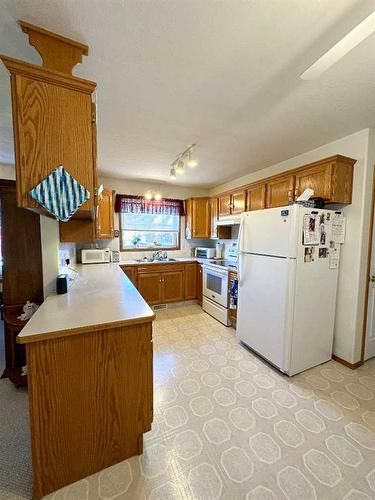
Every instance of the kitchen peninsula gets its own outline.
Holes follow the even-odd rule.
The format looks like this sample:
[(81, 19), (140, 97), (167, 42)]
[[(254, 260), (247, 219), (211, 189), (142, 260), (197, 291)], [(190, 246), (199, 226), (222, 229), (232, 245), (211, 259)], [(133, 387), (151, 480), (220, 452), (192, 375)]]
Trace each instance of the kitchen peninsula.
[(153, 312), (117, 264), (101, 264), (90, 266), (79, 266), (77, 275), (72, 286), (66, 295), (50, 295), (30, 320), (18, 336), (18, 342), (26, 345), (27, 354), (30, 415), (33, 463), (34, 499), (39, 499), (47, 494), (134, 455), (143, 453), (143, 433), (150, 430), (153, 417), (152, 350), (152, 322), (155, 316)]

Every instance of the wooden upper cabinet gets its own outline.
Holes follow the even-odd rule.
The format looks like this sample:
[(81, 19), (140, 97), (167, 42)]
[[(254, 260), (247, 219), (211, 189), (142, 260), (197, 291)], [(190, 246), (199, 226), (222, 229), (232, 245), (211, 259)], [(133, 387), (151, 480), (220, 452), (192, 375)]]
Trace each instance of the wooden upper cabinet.
[(266, 207), (269, 208), (278, 207), (286, 205), (294, 199), (294, 191), (295, 179), (294, 175), (287, 175), (278, 177), (267, 182), (267, 197)]
[(203, 197), (205, 198), (193, 198), (186, 200), (186, 228), (185, 235), (187, 239), (204, 238), (210, 238), (211, 232), (210, 202), (209, 198)]
[(240, 214), (245, 211), (246, 203), (246, 190), (242, 189), (231, 193), (231, 214), (234, 215)]
[[(43, 39), (43, 43), (37, 44), (34, 37), (33, 42), (47, 62), (42, 67), (4, 56), (0, 56), (11, 76), (11, 86), (17, 193), (17, 202), (19, 207), (28, 208), (48, 216), (48, 213), (27, 194), (59, 165), (63, 165), (70, 174), (90, 192), (90, 199), (81, 206), (75, 217), (80, 218), (93, 218), (94, 214), (95, 192), (97, 180), (96, 171), (96, 148), (93, 127), (92, 95), (96, 87), (96, 83), (81, 79), (60, 71), (74, 63), (78, 56), (58, 71), (49, 64), (56, 54), (56, 62), (61, 56), (61, 51), (77, 50), (84, 54), (83, 49), (77, 48), (77, 42), (67, 40), (61, 41), (55, 34), (39, 34)], [(32, 31), (32, 27), (28, 25), (27, 30)]]
[(218, 197), (218, 217), (230, 215), (231, 213), (231, 194), (225, 194)]
[(98, 205), (97, 212), (97, 239), (112, 239), (114, 235), (114, 215), (113, 194), (112, 190), (104, 189), (102, 193), (101, 198)]
[(184, 300), (184, 275), (183, 270), (177, 270), (175, 271), (171, 271), (163, 272), (161, 276), (162, 278), (162, 302), (164, 303), (182, 301)]
[(185, 276), (184, 275), (185, 281), (185, 292), (184, 296), (185, 300), (189, 300), (197, 298), (197, 263), (195, 262), (193, 263), (186, 263), (184, 272)]
[(251, 186), (247, 189), (247, 196), (246, 207), (247, 211), (251, 211), (258, 210), (266, 208), (266, 184), (262, 183), (263, 184), (258, 184)]
[(210, 201), (210, 210), (211, 226), (210, 224), (211, 232), (210, 237), (214, 239), (219, 237), (218, 236), (218, 229), (217, 225), (218, 211), (218, 199), (216, 198), (211, 198)]
[(98, 201), (98, 204), (96, 208), (96, 215), (94, 220), (86, 219), (72, 219), (66, 222), (59, 222), (60, 236), (60, 242), (83, 243), (93, 242), (99, 239), (112, 239), (114, 236), (114, 207), (113, 198), (114, 192), (104, 188), (102, 195)]
[(352, 189), (353, 167), (355, 160), (338, 155), (328, 158), (305, 167), (300, 171), (296, 172), (295, 197), (298, 197), (306, 188), (310, 188), (314, 190), (314, 197), (318, 197), (322, 198), (329, 203), (340, 203), (344, 204), (351, 203), (352, 195)]
[(220, 195), (218, 198), (218, 218), (225, 216), (232, 215), (236, 215), (241, 213), (245, 211), (246, 205), (246, 189), (241, 189), (231, 193)]

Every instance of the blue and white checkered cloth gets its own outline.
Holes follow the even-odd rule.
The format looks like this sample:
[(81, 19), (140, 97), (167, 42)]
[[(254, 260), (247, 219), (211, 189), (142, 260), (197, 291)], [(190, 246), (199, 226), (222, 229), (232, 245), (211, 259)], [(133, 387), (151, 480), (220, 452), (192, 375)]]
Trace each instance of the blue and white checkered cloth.
[(35, 200), (58, 220), (65, 222), (69, 220), (84, 202), (90, 199), (90, 192), (68, 173), (62, 165), (60, 165), (55, 169), (42, 181), (29, 192), (29, 195)]

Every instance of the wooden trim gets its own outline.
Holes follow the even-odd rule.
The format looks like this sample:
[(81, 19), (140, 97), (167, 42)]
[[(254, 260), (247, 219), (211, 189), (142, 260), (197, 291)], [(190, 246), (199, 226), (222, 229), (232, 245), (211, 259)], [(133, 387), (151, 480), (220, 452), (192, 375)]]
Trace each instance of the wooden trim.
[(313, 167), (332, 162), (333, 163), (337, 162), (344, 163), (348, 164), (352, 166), (357, 162), (357, 160), (344, 156), (338, 154), (298, 167), (280, 172), (271, 176), (259, 179), (251, 183), (235, 187), (229, 190), (215, 194), (214, 197), (218, 197), (223, 195), (227, 195), (239, 190), (247, 189), (258, 184), (266, 183), (275, 179), (281, 176), (286, 176), (293, 175), (299, 172)]
[(365, 295), (364, 307), (363, 316), (363, 322), (361, 342), (361, 362), (364, 362), (365, 350), (366, 337), (367, 325), (368, 305), (369, 285), (369, 278), (371, 270), (372, 247), (372, 243), (374, 227), (374, 221), (375, 199), (375, 166), (374, 164), (373, 171), (372, 192), (372, 196), (370, 218), (368, 245), (367, 267), (366, 270)]
[(364, 363), (362, 360), (357, 362), (353, 364), (333, 354), (332, 357), (335, 361), (351, 369), (356, 369), (364, 364)]
[(69, 89), (78, 91), (89, 94), (92, 94), (96, 88), (97, 84), (92, 81), (86, 80), (51, 69), (32, 64), (0, 54), (0, 58), (8, 70), (11, 74), (29, 78)]
[(25, 344), (47, 340), (52, 340), (90, 332), (102, 331), (129, 326), (152, 322), (157, 315), (153, 314), (152, 315), (139, 318), (132, 319), (100, 324), (83, 326), (66, 330), (51, 331), (51, 332), (40, 334), (30, 335), (23, 337), (17, 336), (16, 342), (20, 344)]
[(82, 50), (82, 53), (87, 56), (89, 48), (88, 46), (80, 42), (74, 40), (55, 33), (22, 20), (17, 21), (21, 27), (23, 32), (30, 35), (30, 32), (35, 32), (62, 42), (65, 44), (70, 45)]

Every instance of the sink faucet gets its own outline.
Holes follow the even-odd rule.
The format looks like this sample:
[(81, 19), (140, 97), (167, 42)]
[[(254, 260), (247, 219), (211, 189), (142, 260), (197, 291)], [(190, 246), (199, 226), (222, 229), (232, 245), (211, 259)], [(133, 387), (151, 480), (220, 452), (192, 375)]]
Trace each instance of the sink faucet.
[(152, 257), (154, 260), (158, 260), (162, 258), (161, 251), (159, 250), (154, 252), (153, 251)]

